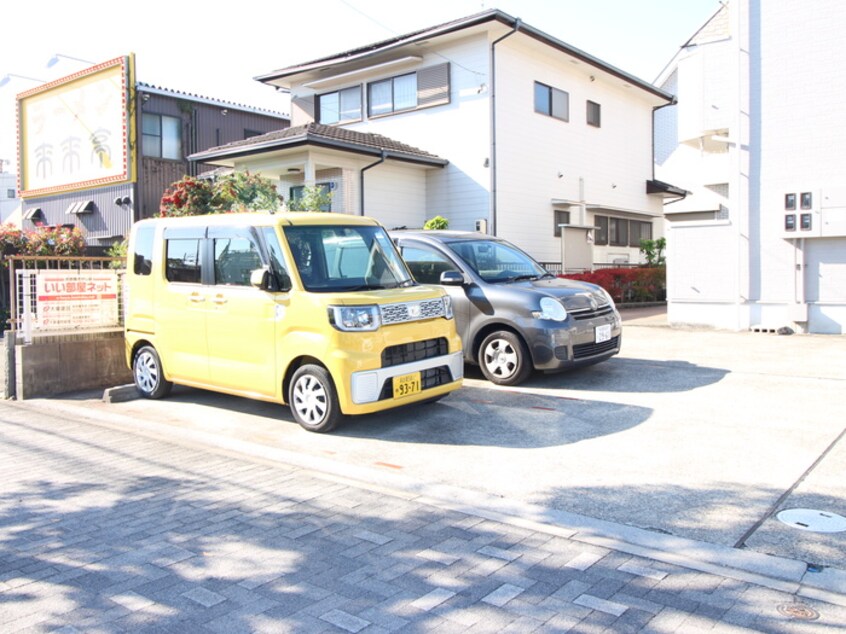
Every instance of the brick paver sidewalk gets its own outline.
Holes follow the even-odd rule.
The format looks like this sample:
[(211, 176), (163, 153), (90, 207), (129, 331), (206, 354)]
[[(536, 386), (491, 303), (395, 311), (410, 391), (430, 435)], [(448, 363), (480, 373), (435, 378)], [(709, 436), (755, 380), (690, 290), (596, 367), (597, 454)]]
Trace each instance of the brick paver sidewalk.
[(463, 631), (694, 632), (834, 632), (846, 622), (846, 608), (795, 597), (786, 593), (423, 504), (401, 494), (371, 489), (317, 473), (131, 433), (0, 404), (0, 630), (4, 632), (316, 632)]

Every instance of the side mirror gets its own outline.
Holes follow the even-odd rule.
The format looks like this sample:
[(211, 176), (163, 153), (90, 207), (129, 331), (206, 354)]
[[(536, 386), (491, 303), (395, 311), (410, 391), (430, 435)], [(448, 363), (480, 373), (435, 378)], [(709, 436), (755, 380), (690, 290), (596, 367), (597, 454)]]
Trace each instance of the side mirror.
[(464, 283), (464, 277), (460, 272), (456, 271), (445, 271), (441, 273), (439, 284), (449, 286), (462, 286)]
[(267, 290), (269, 286), (270, 276), (270, 270), (266, 267), (252, 270), (250, 274), (250, 285), (261, 290)]

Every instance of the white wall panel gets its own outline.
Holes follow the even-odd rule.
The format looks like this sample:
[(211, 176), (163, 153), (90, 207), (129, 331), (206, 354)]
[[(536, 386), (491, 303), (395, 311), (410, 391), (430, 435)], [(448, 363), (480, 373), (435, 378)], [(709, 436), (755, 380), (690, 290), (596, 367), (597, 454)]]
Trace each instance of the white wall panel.
[[(663, 101), (634, 87), (624, 87), (621, 80), (608, 78), (595, 68), (571, 63), (567, 57), (548, 47), (540, 47), (525, 38), (509, 38), (497, 46), (497, 113), (498, 234), (528, 250), (537, 258), (546, 261), (559, 261), (561, 244), (554, 234), (552, 199), (578, 200), (582, 180), (586, 202), (614, 208), (632, 210), (659, 217), (662, 213), (661, 197), (646, 195), (646, 181), (652, 178), (652, 108)], [(534, 112), (534, 85), (536, 81), (569, 93), (569, 122)], [(586, 124), (586, 106), (588, 99), (602, 105), (601, 128)], [(571, 211), (571, 222), (577, 222), (575, 211)]]

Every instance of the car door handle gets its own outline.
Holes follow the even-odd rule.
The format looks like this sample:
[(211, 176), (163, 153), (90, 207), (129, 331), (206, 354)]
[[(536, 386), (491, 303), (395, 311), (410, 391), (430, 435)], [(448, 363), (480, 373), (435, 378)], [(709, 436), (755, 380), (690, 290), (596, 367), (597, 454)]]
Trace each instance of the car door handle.
[(220, 305), (224, 304), (228, 301), (225, 297), (221, 295), (218, 295), (214, 297), (212, 301), (216, 304)]
[(195, 303), (201, 303), (205, 301), (205, 297), (202, 295), (198, 293), (192, 293), (188, 298), (190, 302)]

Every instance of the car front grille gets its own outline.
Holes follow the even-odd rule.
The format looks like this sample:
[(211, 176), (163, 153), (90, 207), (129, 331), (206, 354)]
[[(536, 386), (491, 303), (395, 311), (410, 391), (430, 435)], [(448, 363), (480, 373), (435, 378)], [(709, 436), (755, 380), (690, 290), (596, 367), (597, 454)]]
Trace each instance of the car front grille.
[(383, 351), (381, 357), (382, 368), (439, 357), (448, 354), (448, 342), (446, 338), (432, 339), (387, 347)]
[(573, 346), (573, 356), (575, 360), (584, 359), (596, 356), (613, 351), (619, 346), (619, 337), (614, 337), (611, 339), (601, 343), (580, 344)]
[(436, 299), (426, 300), (415, 302), (406, 302), (384, 305), (380, 307), (382, 323), (386, 325), (443, 317), (445, 313), (444, 302), (440, 297)]
[[(429, 389), (452, 382), (452, 375), (447, 366), (439, 366), (439, 367), (427, 369), (421, 371), (421, 385), (423, 391)], [(393, 398), (393, 384), (392, 380), (386, 380), (380, 393), (379, 400), (388, 400)]]
[(613, 313), (613, 309), (609, 303), (596, 309), (591, 309), (591, 308), (576, 310), (568, 310), (569, 314), (576, 320), (586, 320), (611, 314)]

